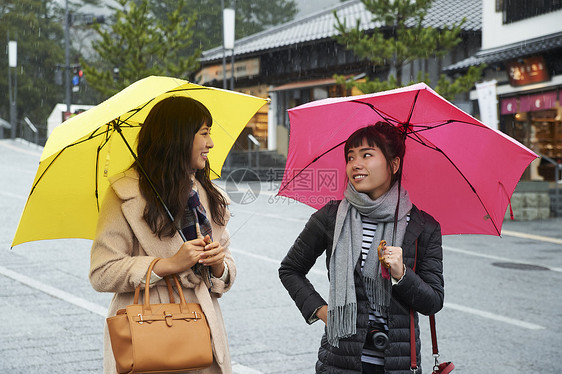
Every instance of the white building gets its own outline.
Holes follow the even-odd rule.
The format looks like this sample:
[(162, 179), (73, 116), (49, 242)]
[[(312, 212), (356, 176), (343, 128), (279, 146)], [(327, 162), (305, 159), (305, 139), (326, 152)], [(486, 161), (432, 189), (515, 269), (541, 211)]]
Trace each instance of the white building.
[[(482, 0), (482, 48), (473, 56), (445, 68), (450, 74), (463, 71), (474, 65), (486, 63), (485, 81), (497, 80), (496, 92), (498, 100), (499, 128), (543, 156), (538, 169), (539, 174), (538, 179), (554, 180), (554, 166), (549, 161), (562, 162), (562, 111), (560, 91), (562, 87), (562, 2), (556, 0), (542, 1), (514, 0)], [(472, 91), (469, 99), (477, 100), (477, 91)]]

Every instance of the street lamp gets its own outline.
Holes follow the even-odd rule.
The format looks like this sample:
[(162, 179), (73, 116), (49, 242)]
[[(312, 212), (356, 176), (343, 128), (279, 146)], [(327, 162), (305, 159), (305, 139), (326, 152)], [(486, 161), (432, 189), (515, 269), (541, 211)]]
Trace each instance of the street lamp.
[(71, 109), (71, 92), (70, 69), (70, 43), (69, 39), (70, 17), (68, 5), (68, 0), (65, 0), (65, 70), (65, 101), (67, 109), (66, 108), (67, 115), (70, 115)]
[[(9, 90), (10, 112), (11, 138), (15, 140), (16, 134), (16, 123), (17, 111), (16, 107), (17, 93), (17, 70), (16, 72), (17, 64), (17, 41), (9, 41), (8, 45), (9, 59)], [(12, 84), (12, 70), (14, 76)], [(1, 134), (3, 139), (3, 129)]]
[(228, 48), (232, 53), (232, 57), (231, 64), (232, 62), (231, 73), (231, 90), (235, 89), (234, 88), (234, 52), (235, 30), (235, 0), (233, 0), (233, 7), (224, 9), (224, 1), (222, 1), (223, 13), (223, 88), (227, 89), (226, 88), (226, 63), (225, 52)]

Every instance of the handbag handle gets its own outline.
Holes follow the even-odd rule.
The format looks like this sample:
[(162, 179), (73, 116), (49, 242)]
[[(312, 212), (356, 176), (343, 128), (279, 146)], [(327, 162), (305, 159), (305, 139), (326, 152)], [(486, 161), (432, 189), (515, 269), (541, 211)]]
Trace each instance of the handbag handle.
[[(415, 374), (418, 370), (416, 356), (415, 335), (415, 331), (414, 312), (413, 308), (410, 308), (410, 347), (411, 363), (410, 370)], [(429, 316), (431, 335), (433, 356), (437, 359), (439, 356), (439, 352), (437, 342), (437, 338), (435, 322), (435, 315), (433, 314)], [(417, 260), (418, 245), (418, 241), (416, 240), (414, 263), (412, 270), (415, 271)]]
[[(175, 304), (175, 299), (173, 295), (173, 288), (169, 278), (173, 278), (175, 284), (180, 298), (180, 309), (184, 312), (191, 312), (185, 298), (182, 288), (181, 284), (176, 274), (172, 274), (174, 275), (163, 277), (165, 278), (168, 290), (170, 302)], [(149, 293), (150, 284), (150, 280), (151, 274), (155, 265), (161, 258), (155, 258), (151, 263), (147, 271), (146, 277), (144, 294), (143, 313), (146, 314), (151, 314), (150, 298)], [(141, 285), (139, 284), (135, 290), (134, 300), (134, 304), (138, 304), (140, 292)]]

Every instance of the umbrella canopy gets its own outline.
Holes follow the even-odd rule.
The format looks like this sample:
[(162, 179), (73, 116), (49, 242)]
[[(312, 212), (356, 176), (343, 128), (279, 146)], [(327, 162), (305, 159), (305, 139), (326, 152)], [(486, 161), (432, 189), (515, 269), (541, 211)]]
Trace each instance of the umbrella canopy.
[(78, 238), (93, 239), (95, 232), (100, 203), (109, 185), (108, 177), (123, 171), (132, 165), (134, 160), (130, 150), (115, 129), (120, 128), (124, 137), (136, 151), (136, 138), (141, 125), (153, 106), (163, 99), (172, 96), (185, 96), (198, 100), (208, 108), (213, 117), (212, 136), (215, 145), (208, 154), (212, 178), (220, 177), (222, 166), (233, 144), (249, 120), (268, 100), (231, 91), (196, 85), (180, 79), (153, 76), (138, 81), (97, 106), (66, 121), (54, 130), (44, 148), (36, 176), (13, 241), (12, 246), (34, 240), (64, 238)]
[(292, 198), (318, 209), (330, 200), (342, 198), (347, 184), (345, 165), (344, 142), (357, 129), (382, 120), (406, 130), (406, 153), (404, 159), (402, 184), (409, 192), (412, 202), (435, 217), (441, 224), (443, 234), (483, 234), (500, 235), (502, 223), (511, 196), (524, 170), (537, 155), (510, 137), (485, 125), (441, 97), (423, 83), (398, 89), (360, 96), (324, 99), (302, 105), (289, 110), (291, 132), (288, 157), (284, 177), (278, 194)]

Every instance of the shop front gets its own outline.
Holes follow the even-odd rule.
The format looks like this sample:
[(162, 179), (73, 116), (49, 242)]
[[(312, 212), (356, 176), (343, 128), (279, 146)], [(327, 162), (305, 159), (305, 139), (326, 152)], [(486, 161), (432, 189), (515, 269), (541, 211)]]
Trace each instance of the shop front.
[(555, 83), (561, 77), (549, 78), (546, 62), (541, 55), (530, 58), (506, 62), (506, 71), (509, 77), (509, 89), (498, 89), (501, 129), (506, 133), (532, 149), (541, 156), (541, 160), (534, 165), (527, 175), (530, 179), (552, 181), (556, 179), (554, 163), (562, 163), (562, 107), (560, 101), (560, 90), (562, 86)]

